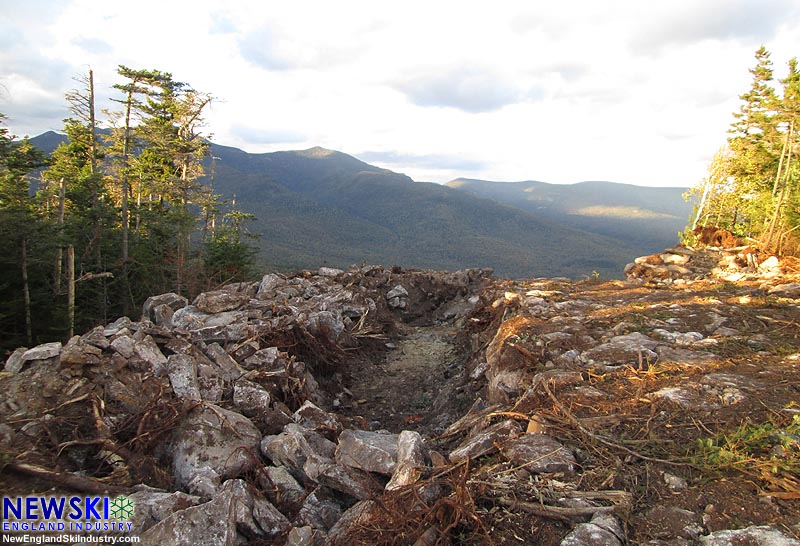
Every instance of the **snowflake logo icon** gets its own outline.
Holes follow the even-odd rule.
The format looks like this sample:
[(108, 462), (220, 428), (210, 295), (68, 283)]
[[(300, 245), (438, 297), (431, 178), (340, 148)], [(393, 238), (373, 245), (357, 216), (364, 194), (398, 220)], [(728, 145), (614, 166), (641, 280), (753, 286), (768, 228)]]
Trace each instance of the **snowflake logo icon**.
[(134, 513), (134, 503), (124, 496), (119, 496), (111, 501), (109, 507), (109, 511), (112, 518), (125, 521), (129, 519)]

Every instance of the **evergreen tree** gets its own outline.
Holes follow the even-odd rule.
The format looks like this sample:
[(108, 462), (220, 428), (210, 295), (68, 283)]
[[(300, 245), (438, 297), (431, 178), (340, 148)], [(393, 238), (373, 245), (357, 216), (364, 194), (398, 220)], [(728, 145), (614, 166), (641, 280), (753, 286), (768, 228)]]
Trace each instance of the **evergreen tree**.
[[(0, 236), (7, 244), (7, 251), (0, 255), (0, 295), (4, 304), (0, 319), (0, 331), (5, 343), (12, 342), (32, 344), (40, 332), (34, 329), (34, 317), (40, 310), (47, 311), (42, 306), (44, 288), (47, 284), (45, 270), (42, 266), (42, 258), (48, 255), (47, 227), (38, 214), (35, 200), (30, 194), (30, 173), (45, 164), (45, 157), (25, 139), (18, 143), (5, 127), (0, 124)], [(6, 118), (0, 113), (0, 123)]]
[(787, 77), (780, 80), (782, 95), (778, 95), (772, 86), (773, 72), (769, 52), (762, 46), (756, 53), (756, 65), (750, 71), (753, 77), (749, 91), (741, 96), (742, 102), (740, 109), (734, 116), (727, 145), (722, 152), (716, 155), (709, 170), (711, 174), (695, 192), (703, 195), (695, 222), (708, 223), (728, 228), (738, 235), (751, 237), (759, 242), (763, 248), (772, 252), (786, 250), (786, 241), (800, 235), (800, 203), (795, 186), (798, 178), (797, 150), (798, 146), (797, 127), (800, 120), (800, 76), (796, 59), (789, 61)]

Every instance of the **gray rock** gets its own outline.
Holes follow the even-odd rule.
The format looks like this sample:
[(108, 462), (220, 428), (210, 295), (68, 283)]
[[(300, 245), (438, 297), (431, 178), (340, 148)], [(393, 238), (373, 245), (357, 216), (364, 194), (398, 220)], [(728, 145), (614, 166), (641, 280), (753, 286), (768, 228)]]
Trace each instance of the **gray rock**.
[(235, 476), (252, 467), (257, 461), (257, 447), (261, 438), (260, 432), (247, 418), (239, 414), (211, 404), (206, 404), (194, 410), (179, 426), (175, 433), (172, 450), (174, 475), (178, 486), (201, 495), (207, 495), (219, 486), (219, 481)]
[(688, 332), (684, 333), (680, 332), (672, 332), (662, 329), (653, 329), (653, 332), (666, 341), (681, 346), (688, 346), (693, 344), (698, 341), (702, 340), (704, 336), (697, 332)]
[(243, 375), (245, 372), (231, 356), (217, 343), (206, 344), (206, 355), (218, 366), (220, 375), (226, 382), (234, 381)]
[(237, 520), (241, 518), (241, 506), (252, 505), (252, 498), (242, 498), (242, 491), (229, 482), (212, 501), (175, 512), (140, 535), (140, 544), (147, 546), (159, 546), (167, 544), (174, 546), (209, 546), (234, 545), (244, 542), (244, 537), (237, 532)]
[(391, 476), (395, 469), (397, 463), (398, 445), (398, 434), (384, 433), (347, 429), (340, 434), (335, 453), (335, 458), (337, 462), (370, 472), (374, 472), (388, 476)]
[(258, 535), (263, 535), (269, 538), (274, 538), (285, 532), (291, 525), (285, 515), (278, 510), (274, 505), (262, 497), (256, 496), (253, 500), (252, 517), (258, 527), (255, 534)]
[(498, 445), (501, 445), (520, 436), (521, 432), (519, 425), (513, 420), (506, 420), (495, 424), (469, 437), (450, 453), (448, 457), (452, 464), (456, 464), (488, 454), (496, 450)]
[(503, 453), (513, 464), (524, 467), (528, 472), (536, 474), (561, 472), (566, 473), (574, 473), (576, 462), (573, 453), (547, 434), (526, 434), (509, 442), (503, 447)]
[(280, 357), (280, 353), (277, 347), (268, 347), (257, 351), (249, 357), (245, 358), (242, 364), (244, 368), (249, 370), (260, 369), (273, 370), (284, 366), (284, 361)]
[(337, 503), (322, 495), (319, 490), (315, 490), (305, 498), (298, 514), (295, 524), (304, 525), (327, 532), (330, 529), (338, 522), (342, 515), (342, 509)]
[(718, 531), (705, 536), (699, 537), (700, 544), (707, 546), (730, 546), (736, 544), (744, 544), (756, 546), (800, 546), (800, 541), (786, 535), (779, 530), (771, 527), (763, 526), (753, 526), (743, 529)]
[(206, 313), (191, 304), (175, 312), (172, 319), (174, 327), (191, 331), (196, 331), (202, 334), (205, 339), (215, 334), (214, 331), (239, 322), (245, 321), (247, 317), (246, 313), (239, 311), (228, 311), (212, 314)]
[(356, 499), (362, 500), (378, 496), (383, 492), (383, 486), (371, 474), (359, 469), (337, 463), (331, 459), (325, 458), (312, 453), (308, 457), (303, 468), (306, 475), (311, 479), (322, 485), (346, 494)]
[(249, 417), (254, 417), (260, 415), (269, 410), (271, 399), (269, 392), (261, 386), (243, 378), (239, 378), (234, 385), (233, 394), (233, 402), (235, 407), (243, 414)]
[(214, 403), (222, 401), (225, 391), (225, 382), (221, 377), (214, 375), (206, 375), (199, 371), (198, 374), (197, 382), (202, 399)]
[(150, 335), (146, 335), (142, 340), (135, 344), (134, 351), (137, 356), (148, 365), (149, 369), (158, 376), (163, 375), (166, 371), (167, 358), (166, 358)]
[(343, 429), (342, 422), (338, 415), (324, 411), (320, 408), (310, 401), (307, 401), (292, 415), (293, 421), (302, 427), (310, 430), (314, 430), (330, 438), (338, 437)]
[(800, 283), (789, 283), (787, 284), (781, 284), (773, 287), (769, 289), (768, 294), (780, 297), (795, 299), (800, 298)]
[(304, 324), (305, 328), (313, 335), (318, 337), (322, 336), (333, 341), (338, 341), (345, 329), (345, 325), (340, 313), (335, 313), (331, 311), (319, 311), (319, 312), (308, 313), (308, 317)]
[(328, 537), (327, 545), (334, 546), (348, 546), (356, 543), (349, 535), (354, 531), (369, 525), (370, 521), (378, 516), (381, 512), (379, 505), (375, 502), (371, 500), (364, 500), (357, 503), (344, 512), (341, 517), (329, 532)]
[(679, 492), (688, 489), (688, 482), (684, 479), (678, 476), (676, 476), (667, 472), (663, 472), (662, 477), (665, 483), (671, 491), (675, 492)]
[(704, 367), (717, 362), (720, 360), (718, 356), (712, 353), (705, 351), (693, 350), (677, 347), (663, 345), (656, 348), (658, 359), (662, 362), (674, 362), (699, 367)]
[(154, 324), (167, 328), (172, 329), (174, 325), (172, 320), (175, 312), (168, 304), (156, 305), (150, 313)]
[(135, 340), (131, 337), (127, 335), (119, 335), (110, 342), (110, 347), (115, 351), (128, 360), (133, 357), (135, 353)]
[(685, 265), (689, 262), (690, 256), (682, 254), (665, 253), (660, 255), (662, 262), (666, 264)]
[(400, 432), (398, 439), (397, 465), (393, 474), (389, 482), (386, 486), (386, 490), (393, 490), (398, 489), (416, 482), (419, 478), (425, 466), (424, 443), (420, 434), (414, 431), (409, 431), (405, 430)]
[(175, 512), (200, 504), (203, 500), (199, 497), (181, 492), (166, 492), (150, 488), (146, 486), (138, 486), (136, 491), (126, 496), (133, 502), (135, 508), (131, 521), (138, 533), (143, 533), (157, 523), (167, 518)]
[(169, 378), (173, 391), (179, 399), (187, 401), (200, 401), (202, 398), (198, 383), (196, 362), (192, 357), (182, 354), (175, 354), (168, 357), (166, 366)]
[(687, 385), (671, 387), (665, 387), (649, 394), (655, 398), (660, 398), (671, 402), (681, 407), (691, 409), (711, 409), (714, 407), (708, 405), (701, 397), (698, 391), (698, 387), (695, 383), (691, 385)]
[(161, 326), (168, 326), (162, 323), (162, 321), (166, 314), (163, 309), (157, 313), (156, 308), (162, 305), (166, 306), (174, 312), (184, 307), (188, 304), (188, 300), (184, 297), (172, 292), (150, 297), (143, 303), (142, 316), (143, 320), (147, 320)]
[(320, 541), (324, 540), (320, 535), (320, 531), (314, 529), (310, 526), (304, 526), (300, 527), (293, 527), (288, 534), (285, 546), (315, 546), (318, 540)]
[(268, 299), (276, 288), (286, 285), (286, 280), (276, 274), (273, 273), (265, 275), (260, 283), (256, 296), (259, 299)]
[(19, 373), (23, 368), (26, 362), (23, 358), (23, 354), (29, 350), (25, 347), (20, 347), (15, 350), (8, 358), (5, 363), (4, 371), (14, 373)]
[(572, 531), (561, 541), (561, 546), (622, 546), (624, 534), (621, 526), (619, 522), (614, 516), (604, 515), (599, 515), (592, 518), (589, 523), (583, 523), (576, 525)]
[(291, 526), (286, 518), (265, 500), (253, 497), (242, 480), (229, 480), (222, 487), (218, 495), (211, 501), (176, 512), (141, 534), (141, 544), (158, 545), (168, 544), (176, 546), (204, 545), (213, 546), (240, 544), (249, 538), (263, 537), (274, 538), (288, 530)]
[(108, 325), (102, 329), (102, 335), (106, 337), (111, 337), (125, 331), (129, 334), (130, 330), (134, 323), (127, 317), (123, 316)]
[(259, 475), (262, 487), (271, 502), (285, 512), (294, 512), (300, 505), (306, 495), (306, 491), (284, 466), (265, 466), (263, 475)]
[(386, 297), (389, 307), (397, 309), (404, 309), (407, 307), (408, 299), (408, 291), (401, 285), (397, 285), (387, 293)]
[(531, 380), (529, 371), (521, 368), (517, 369), (499, 369), (490, 365), (486, 374), (488, 380), (487, 389), (487, 397), (490, 402), (495, 403), (510, 403), (524, 392), (526, 386)]
[(52, 342), (39, 345), (26, 351), (22, 355), (22, 360), (26, 362), (54, 359), (59, 357), (62, 346), (61, 342)]
[(581, 357), (585, 361), (593, 361), (599, 364), (615, 366), (619, 365), (632, 364), (638, 365), (640, 357), (643, 362), (655, 362), (659, 357), (653, 350), (658, 346), (658, 342), (638, 332), (628, 334), (612, 337), (609, 341), (584, 352)]
[(223, 290), (218, 290), (199, 294), (191, 304), (201, 311), (210, 314), (215, 314), (233, 310), (238, 308), (248, 302), (250, 298), (245, 293), (233, 293)]
[(303, 469), (308, 457), (313, 454), (323, 458), (333, 459), (336, 445), (313, 431), (306, 430), (294, 424), (288, 424), (282, 433), (275, 436), (267, 436), (261, 442), (261, 450), (274, 464), (284, 466), (297, 478), (304, 482), (309, 483), (310, 478), (306, 475)]
[(327, 267), (322, 267), (318, 269), (318, 274), (323, 277), (333, 278), (338, 276), (344, 273), (344, 271), (340, 269), (333, 268)]
[(408, 297), (409, 294), (406, 288), (401, 285), (397, 285), (389, 291), (386, 296), (387, 299), (391, 299), (397, 297), (403, 298), (404, 297)]
[(61, 350), (60, 355), (60, 363), (63, 365), (75, 365), (79, 366), (86, 365), (96, 365), (101, 362), (102, 350), (86, 342), (79, 336), (73, 336)]

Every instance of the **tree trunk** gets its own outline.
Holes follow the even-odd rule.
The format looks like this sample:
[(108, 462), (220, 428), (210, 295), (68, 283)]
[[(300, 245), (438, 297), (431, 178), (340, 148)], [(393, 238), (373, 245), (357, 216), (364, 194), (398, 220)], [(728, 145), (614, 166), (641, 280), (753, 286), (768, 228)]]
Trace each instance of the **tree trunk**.
[(23, 283), (23, 291), (24, 309), (26, 328), (26, 338), (28, 345), (33, 345), (31, 310), (31, 303), (28, 274), (27, 247), (27, 239), (23, 237), (21, 241), (21, 271)]
[(122, 244), (121, 255), (123, 266), (128, 262), (128, 225), (129, 221), (128, 200), (129, 191), (128, 170), (129, 145), (130, 135), (130, 119), (133, 96), (132, 90), (129, 90), (126, 102), (126, 108), (122, 160), (121, 187), (122, 194), (121, 199), (121, 217)]
[(68, 283), (67, 288), (68, 310), (68, 337), (70, 338), (74, 335), (75, 313), (75, 263), (74, 246), (70, 244), (67, 249), (67, 271)]
[[(781, 217), (781, 212), (790, 194), (790, 180), (789, 180), (792, 155), (792, 147), (787, 148), (786, 143), (790, 141), (793, 135), (794, 127), (794, 121), (791, 122), (778, 167), (778, 173), (776, 177), (773, 192), (773, 198), (775, 195), (775, 191), (780, 186), (780, 196), (774, 210), (765, 242), (766, 248), (772, 248), (773, 239), (778, 222)], [(779, 183), (782, 168), (784, 164), (784, 153), (786, 169), (785, 180), (782, 186)]]
[(708, 197), (709, 191), (712, 185), (712, 181), (707, 179), (704, 189), (697, 211), (696, 215), (691, 227), (692, 231), (696, 228), (699, 221), (702, 216)]
[[(90, 163), (91, 173), (95, 175), (96, 169), (97, 143), (96, 132), (95, 104), (94, 93), (94, 88), (93, 71), (89, 69), (88, 91), (89, 125), (91, 134), (90, 149)], [(94, 197), (96, 201), (97, 196), (95, 192)]]
[[(64, 178), (62, 177), (59, 182), (59, 204), (57, 220), (57, 232), (60, 239), (62, 235), (65, 211), (65, 189), (66, 183)], [(59, 241), (59, 245), (56, 252), (55, 269), (54, 274), (55, 294), (61, 294), (62, 284), (63, 252), (63, 248), (61, 245), (61, 241)]]

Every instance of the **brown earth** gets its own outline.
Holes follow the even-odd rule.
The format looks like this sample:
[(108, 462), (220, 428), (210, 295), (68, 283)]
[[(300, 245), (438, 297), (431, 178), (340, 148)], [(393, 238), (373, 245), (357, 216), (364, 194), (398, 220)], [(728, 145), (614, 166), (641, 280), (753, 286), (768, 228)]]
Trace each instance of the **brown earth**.
[[(584, 302), (580, 328), (594, 340), (582, 340), (579, 335), (552, 343), (546, 350), (586, 349), (615, 330), (651, 332), (656, 325), (684, 332), (708, 332), (709, 316), (725, 316), (725, 325), (740, 332), (704, 349), (719, 358), (704, 364), (669, 359), (639, 366), (635, 362), (608, 370), (584, 369), (578, 382), (551, 386), (551, 391), (517, 399), (504, 409), (545, 420), (549, 433), (580, 455), (577, 475), (546, 478), (515, 469), (497, 453), (472, 462), (469, 474), (460, 478), (473, 506), (463, 507), (463, 528), (440, 543), (558, 545), (579, 519), (542, 516), (500, 502), (501, 497), (534, 502), (556, 483), (583, 491), (624, 491), (630, 494), (630, 504), (616, 512), (624, 524), (626, 538), (632, 545), (679, 539), (689, 513), (702, 533), (765, 524), (800, 539), (800, 482), (797, 477), (800, 454), (800, 405), (800, 310), (794, 301), (768, 296), (760, 283), (695, 282), (689, 287), (650, 287), (621, 282), (569, 282), (540, 279), (520, 282), (497, 281), (483, 291), (480, 304), (460, 331), (449, 326), (403, 327), (388, 341), (397, 347), (350, 367), (350, 386), (355, 402), (347, 409), (379, 428), (420, 430), (445, 454), (457, 441), (436, 435), (442, 428), (425, 425), (439, 414), (433, 410), (434, 393), (456, 401), (459, 394), (485, 394), (485, 380), (474, 382), (465, 375), (480, 358), (465, 347), (465, 339), (472, 338), (472, 346), (485, 347), (497, 333), (499, 322), (521, 339), (519, 355), (523, 361), (540, 348), (531, 340), (556, 328), (545, 318), (514, 320), (529, 314), (519, 298), (493, 309), (490, 304), (505, 293), (523, 294), (531, 290), (547, 294), (548, 303)], [(704, 398), (724, 396), (709, 386), (699, 386), (694, 403), (682, 406), (652, 393), (693, 384), (709, 374), (720, 374), (755, 394), (745, 402), (727, 405), (704, 404)], [(792, 427), (783, 459), (773, 454), (781, 439), (752, 439), (754, 446), (747, 446), (747, 435), (735, 438), (741, 453), (730, 453), (730, 462), (718, 459), (724, 437), (765, 426)], [(686, 489), (673, 490), (664, 479), (673, 476), (685, 481)], [(460, 416), (467, 401), (460, 399), (461, 412), (453, 411), (449, 418)], [(461, 369), (462, 376), (454, 382), (452, 372)], [(665, 507), (686, 512), (664, 512)]]

